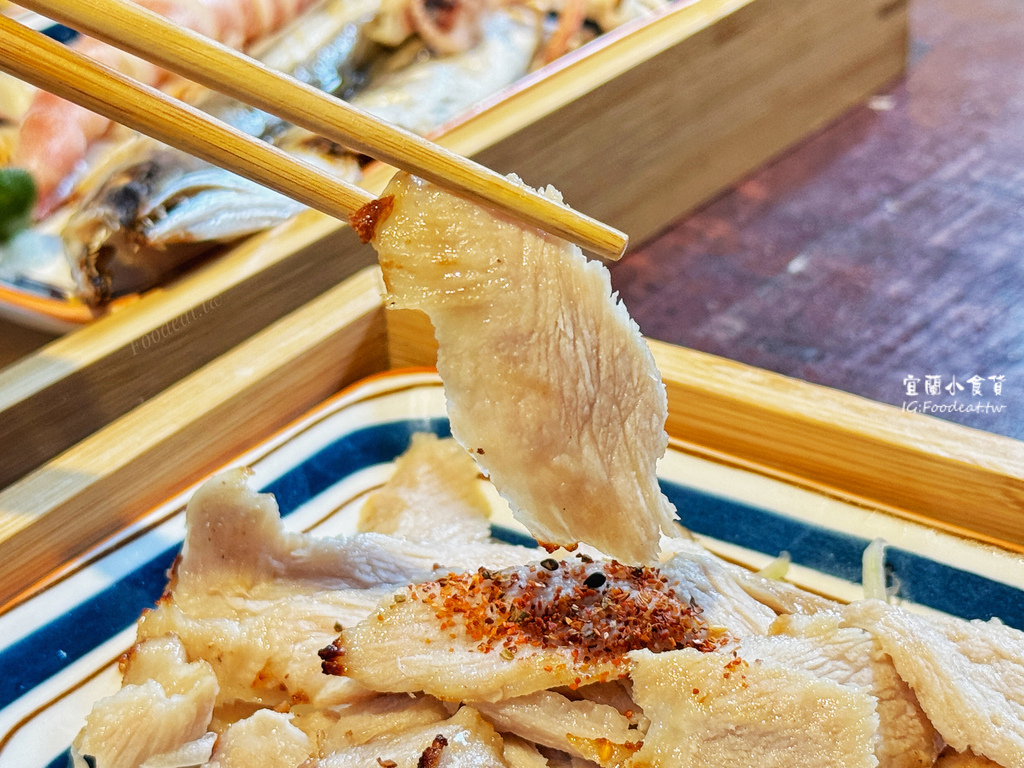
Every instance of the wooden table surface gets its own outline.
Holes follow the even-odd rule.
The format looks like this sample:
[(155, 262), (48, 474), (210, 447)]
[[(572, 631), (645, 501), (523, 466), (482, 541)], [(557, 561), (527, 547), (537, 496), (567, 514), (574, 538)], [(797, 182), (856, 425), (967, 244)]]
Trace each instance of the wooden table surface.
[[(906, 77), (684, 220), (641, 247), (612, 268), (613, 284), (646, 335), (903, 407), (938, 408), (939, 417), (1015, 438), (1024, 438), (1024, 5), (1019, 0), (911, 0), (912, 42)], [(937, 395), (925, 390), (929, 383), (938, 384)]]

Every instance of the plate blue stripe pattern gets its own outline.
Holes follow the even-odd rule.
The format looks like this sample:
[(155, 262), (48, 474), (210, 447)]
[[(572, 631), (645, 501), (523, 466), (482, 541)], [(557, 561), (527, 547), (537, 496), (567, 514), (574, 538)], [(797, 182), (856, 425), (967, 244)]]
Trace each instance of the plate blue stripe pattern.
[(0, 677), (0, 710), (37, 685), (56, 674), (117, 633), (135, 623), (143, 609), (152, 606), (162, 593), (167, 581), (167, 572), (180, 548), (172, 546), (128, 575), (12, 645), (0, 655), (0, 667), (5, 671)]
[(450, 437), (450, 427), (447, 418), (421, 418), (389, 423), (358, 430), (328, 445), (260, 490), (275, 495), (282, 516), (286, 516), (305, 503), (350, 474), (373, 465), (392, 461), (408, 447), (412, 434), (419, 432), (432, 432), (441, 437)]
[[(717, 497), (674, 483), (663, 483), (664, 490), (679, 512), (681, 523), (694, 532), (770, 555), (788, 552), (793, 563), (855, 583), (860, 583), (863, 553), (870, 541), (734, 501)], [(899, 584), (898, 597), (966, 619), (989, 619), (997, 616), (1006, 624), (1024, 631), (1024, 596), (1019, 589), (888, 545), (885, 554), (887, 574)]]

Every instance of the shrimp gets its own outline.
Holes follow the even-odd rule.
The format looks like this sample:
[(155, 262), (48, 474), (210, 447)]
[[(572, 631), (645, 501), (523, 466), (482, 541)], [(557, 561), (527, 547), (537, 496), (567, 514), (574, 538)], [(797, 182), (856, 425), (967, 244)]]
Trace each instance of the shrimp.
[[(39, 92), (24, 117), (12, 158), (12, 165), (27, 170), (35, 181), (38, 201), (35, 213), (37, 219), (43, 217), (60, 203), (65, 191), (60, 183), (82, 163), (89, 145), (105, 134), (111, 125), (111, 120), (45, 92)], [(234, 47), (241, 47), (273, 31), (306, 8), (314, 0), (134, 0), (139, 5), (164, 16), (174, 23)], [(168, 80), (169, 72), (94, 39), (82, 38), (74, 45), (78, 51), (147, 85), (160, 87)]]

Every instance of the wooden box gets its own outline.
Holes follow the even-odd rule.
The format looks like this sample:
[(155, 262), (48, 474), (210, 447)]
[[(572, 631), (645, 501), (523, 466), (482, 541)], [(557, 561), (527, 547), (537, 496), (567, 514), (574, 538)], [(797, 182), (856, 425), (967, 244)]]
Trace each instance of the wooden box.
[[(524, 81), (447, 129), (438, 142), (502, 172), (515, 171), (533, 185), (555, 184), (571, 206), (625, 230), (636, 244), (878, 89), (903, 70), (907, 41), (907, 9), (902, 0), (697, 0), (610, 33)], [(342, 224), (311, 212), (263, 236), (255, 237), (170, 285), (49, 344), (0, 372), (0, 487), (4, 487), (223, 354), (375, 260)], [(262, 433), (305, 406), (291, 398), (284, 411), (255, 411), (250, 436)], [(390, 172), (379, 166), (366, 179), (370, 190), (382, 188)], [(73, 469), (54, 488), (88, 479)], [(347, 377), (338, 374), (317, 389), (317, 396)], [(373, 365), (385, 364), (382, 346)], [(354, 366), (372, 367), (367, 356)], [(267, 398), (274, 383), (263, 381)]]
[[(436, 348), (430, 323), (418, 312), (384, 310), (379, 269), (369, 266), (123, 416), (0, 493), (0, 606), (42, 578), (52, 578), (68, 560), (217, 468), (345, 386), (365, 376), (388, 369), (433, 364)], [(676, 449), (879, 511), (1023, 554), (1024, 444), (697, 352), (650, 341), (670, 397), (667, 430)]]

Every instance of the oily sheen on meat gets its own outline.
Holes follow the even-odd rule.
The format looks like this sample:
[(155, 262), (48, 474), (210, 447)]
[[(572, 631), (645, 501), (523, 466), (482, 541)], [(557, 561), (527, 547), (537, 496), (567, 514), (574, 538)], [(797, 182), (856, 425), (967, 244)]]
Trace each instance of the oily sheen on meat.
[(606, 267), (586, 260), (579, 248), (406, 175), (398, 175), (375, 206), (373, 237), (392, 306), (424, 310), (433, 322), (439, 346), (437, 366), (445, 385), (453, 436), (472, 453), (519, 518), (541, 542), (571, 546), (583, 540), (610, 555), (631, 563), (651, 561), (656, 555), (660, 530), (671, 530), (673, 507), (660, 491), (654, 471), (666, 448), (667, 401), (660, 375), (635, 323), (612, 292)]

